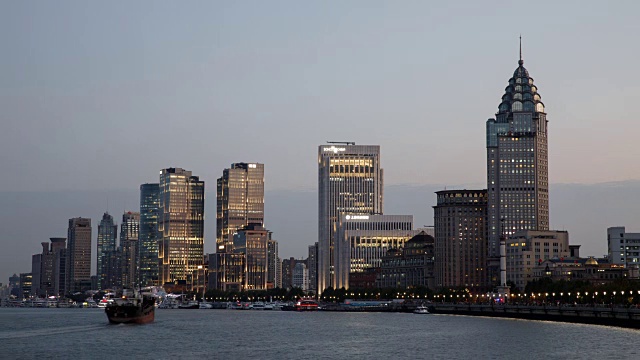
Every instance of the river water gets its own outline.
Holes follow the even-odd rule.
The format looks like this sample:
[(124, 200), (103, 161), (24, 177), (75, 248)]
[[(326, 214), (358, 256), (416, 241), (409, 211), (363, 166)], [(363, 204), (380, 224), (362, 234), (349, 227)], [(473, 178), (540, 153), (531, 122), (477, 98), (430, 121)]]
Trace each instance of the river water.
[(103, 309), (0, 308), (0, 359), (101, 359), (105, 358), (182, 359), (449, 359), (527, 359), (542, 358), (583, 359), (640, 359), (640, 331), (610, 327), (520, 320), (440, 315), (423, 315), (399, 313), (354, 313), (215, 310), (157, 310), (155, 323), (145, 325), (109, 325)]

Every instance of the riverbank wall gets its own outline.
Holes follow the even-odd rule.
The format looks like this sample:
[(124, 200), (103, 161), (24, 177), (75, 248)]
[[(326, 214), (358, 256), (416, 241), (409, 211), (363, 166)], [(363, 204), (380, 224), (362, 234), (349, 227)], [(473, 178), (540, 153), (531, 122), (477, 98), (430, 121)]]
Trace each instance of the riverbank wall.
[(506, 318), (532, 320), (576, 323), (640, 329), (640, 309), (634, 308), (597, 306), (593, 307), (575, 306), (539, 306), (517, 305), (483, 305), (461, 304), (429, 304), (429, 311), (435, 314), (441, 314)]

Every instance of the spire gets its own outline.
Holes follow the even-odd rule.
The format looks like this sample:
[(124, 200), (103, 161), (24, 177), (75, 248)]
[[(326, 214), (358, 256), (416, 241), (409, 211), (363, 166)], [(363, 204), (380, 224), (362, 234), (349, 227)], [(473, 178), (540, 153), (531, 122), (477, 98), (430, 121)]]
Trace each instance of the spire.
[(519, 38), (520, 42), (520, 47), (519, 58), (519, 62), (518, 62), (521, 67), (523, 65), (522, 50), (522, 38), (521, 34)]

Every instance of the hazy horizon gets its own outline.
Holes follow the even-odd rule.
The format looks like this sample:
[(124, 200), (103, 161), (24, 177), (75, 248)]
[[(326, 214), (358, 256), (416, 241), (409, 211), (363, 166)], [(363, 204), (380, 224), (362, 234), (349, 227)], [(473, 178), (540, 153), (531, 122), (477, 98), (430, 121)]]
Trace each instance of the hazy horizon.
[[(138, 207), (130, 204), (137, 203), (139, 194), (137, 188), (124, 190), (31, 192), (0, 192), (0, 203), (5, 205), (0, 210), (0, 228), (4, 229), (1, 235), (2, 244), (11, 244), (10, 250), (0, 252), (0, 282), (4, 284), (12, 273), (30, 272), (31, 255), (41, 252), (40, 243), (56, 236), (65, 237), (69, 218), (80, 216), (91, 218), (93, 230), (93, 246), (92, 267), (95, 271), (95, 249), (98, 224), (108, 200), (110, 212), (119, 225), (123, 211), (137, 211)], [(581, 256), (601, 256), (606, 254), (606, 227), (626, 226), (628, 232), (640, 232), (636, 219), (640, 206), (634, 199), (640, 197), (640, 180), (620, 182), (596, 184), (551, 184), (551, 228), (555, 230), (568, 230), (571, 244), (581, 244)], [(272, 190), (265, 193), (265, 226), (274, 233), (274, 239), (280, 242), (280, 258), (306, 257), (308, 246), (317, 241), (317, 192), (313, 190), (306, 191)], [(415, 228), (433, 224), (433, 207), (436, 200), (434, 192), (445, 188), (442, 184), (427, 185), (385, 185), (384, 214), (413, 215)], [(205, 253), (215, 252), (215, 192), (206, 191), (205, 206)], [(446, 188), (483, 188), (470, 184), (460, 184)], [(33, 219), (38, 219), (37, 226), (31, 226)], [(30, 225), (26, 227), (13, 226), (22, 223)], [(611, 209), (603, 214), (600, 207)], [(28, 203), (29, 207), (18, 205)]]

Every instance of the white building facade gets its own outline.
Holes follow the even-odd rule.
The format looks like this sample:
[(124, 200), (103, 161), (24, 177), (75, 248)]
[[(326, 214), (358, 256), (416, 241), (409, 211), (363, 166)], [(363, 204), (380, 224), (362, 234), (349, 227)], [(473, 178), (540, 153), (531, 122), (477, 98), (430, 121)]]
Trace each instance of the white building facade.
[(625, 227), (611, 227), (607, 229), (608, 258), (610, 263), (627, 267), (640, 267), (640, 233), (627, 233)]
[(319, 198), (318, 239), (318, 256), (317, 289), (318, 295), (328, 287), (338, 288), (342, 287), (342, 283), (338, 282), (335, 273), (336, 269), (335, 242), (338, 221), (341, 214), (369, 215), (374, 214), (381, 214), (383, 210), (383, 171), (380, 164), (380, 145), (355, 145), (355, 143), (333, 143), (319, 146), (318, 151), (318, 194)]

